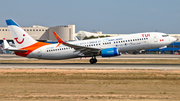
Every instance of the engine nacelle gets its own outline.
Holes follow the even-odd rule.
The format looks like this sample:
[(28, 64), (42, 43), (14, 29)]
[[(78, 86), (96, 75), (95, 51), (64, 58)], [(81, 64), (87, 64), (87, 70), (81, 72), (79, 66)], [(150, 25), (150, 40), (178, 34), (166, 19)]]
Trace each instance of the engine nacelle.
[(101, 56), (104, 57), (118, 56), (121, 54), (119, 53), (117, 48), (115, 47), (113, 48), (109, 48), (101, 50)]

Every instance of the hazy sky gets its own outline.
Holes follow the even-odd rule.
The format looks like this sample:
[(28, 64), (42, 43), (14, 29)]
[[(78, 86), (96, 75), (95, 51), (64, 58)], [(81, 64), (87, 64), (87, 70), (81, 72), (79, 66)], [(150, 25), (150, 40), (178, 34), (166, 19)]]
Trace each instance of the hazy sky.
[(76, 27), (76, 32), (83, 30), (92, 32), (93, 30), (97, 31), (101, 31), (105, 34), (128, 34), (132, 33), (157, 31), (166, 33), (171, 34), (180, 34), (180, 0), (0, 0), (0, 27), (6, 26), (5, 20), (11, 18), (15, 20), (20, 26), (25, 27), (35, 25), (40, 25), (50, 27), (60, 25), (67, 25), (74, 24)]

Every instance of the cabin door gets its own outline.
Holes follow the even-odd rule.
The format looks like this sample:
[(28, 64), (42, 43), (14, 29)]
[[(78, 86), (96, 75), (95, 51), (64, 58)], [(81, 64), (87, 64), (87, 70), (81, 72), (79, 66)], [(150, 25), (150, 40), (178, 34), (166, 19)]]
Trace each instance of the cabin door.
[(40, 59), (42, 55), (41, 49), (38, 49), (38, 58)]

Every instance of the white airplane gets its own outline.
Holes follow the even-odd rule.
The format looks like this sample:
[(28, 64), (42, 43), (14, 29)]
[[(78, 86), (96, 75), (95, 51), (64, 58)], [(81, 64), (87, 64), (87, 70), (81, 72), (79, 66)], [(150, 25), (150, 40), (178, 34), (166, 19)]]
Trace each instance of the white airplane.
[(93, 57), (90, 59), (90, 63), (93, 64), (97, 62), (96, 56), (108, 57), (119, 56), (120, 52), (129, 51), (136, 51), (145, 49), (149, 49), (161, 47), (166, 46), (176, 41), (177, 39), (168, 35), (164, 33), (154, 32), (150, 32), (142, 33), (132, 34), (121, 36), (102, 38), (86, 40), (83, 40), (68, 42), (63, 41), (56, 33), (57, 32), (53, 32), (58, 42), (57, 44), (53, 44), (41, 42), (39, 42), (35, 40), (20, 27), (16, 22), (11, 19), (7, 19), (6, 22), (14, 41), (16, 48), (14, 48), (10, 46), (9, 45), (5, 39), (4, 38), (5, 48), (3, 49), (10, 51), (14, 51), (16, 55), (25, 57), (30, 58), (46, 59), (51, 60), (67, 59), (81, 57)]

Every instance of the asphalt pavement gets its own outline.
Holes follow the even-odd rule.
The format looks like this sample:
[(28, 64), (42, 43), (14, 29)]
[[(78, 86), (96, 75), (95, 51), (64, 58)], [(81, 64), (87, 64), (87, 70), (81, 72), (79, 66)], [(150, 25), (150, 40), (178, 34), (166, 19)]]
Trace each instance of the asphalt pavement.
[[(89, 69), (166, 69), (164, 70), (169, 69), (175, 70), (175, 69), (179, 70), (180, 69), (180, 65), (178, 64), (169, 64), (171, 65), (165, 64), (132, 64), (114, 63), (109, 64), (107, 63), (98, 63), (94, 64), (86, 63), (0, 63), (0, 68), (3, 69), (86, 69), (84, 70)], [(153, 55), (145, 54), (146, 55), (143, 54), (139, 55), (123, 55), (116, 57), (110, 57), (110, 59), (178, 59), (180, 58), (180, 55), (156, 55), (158, 54)], [(27, 59), (29, 58), (21, 57), (17, 56), (13, 54), (0, 54), (0, 60), (14, 60), (21, 59), (19, 60)], [(96, 59), (109, 59), (109, 58), (96, 57), (98, 58)], [(91, 57), (87, 58), (85, 59), (91, 59), (89, 58)], [(78, 57), (77, 59), (79, 59)]]

